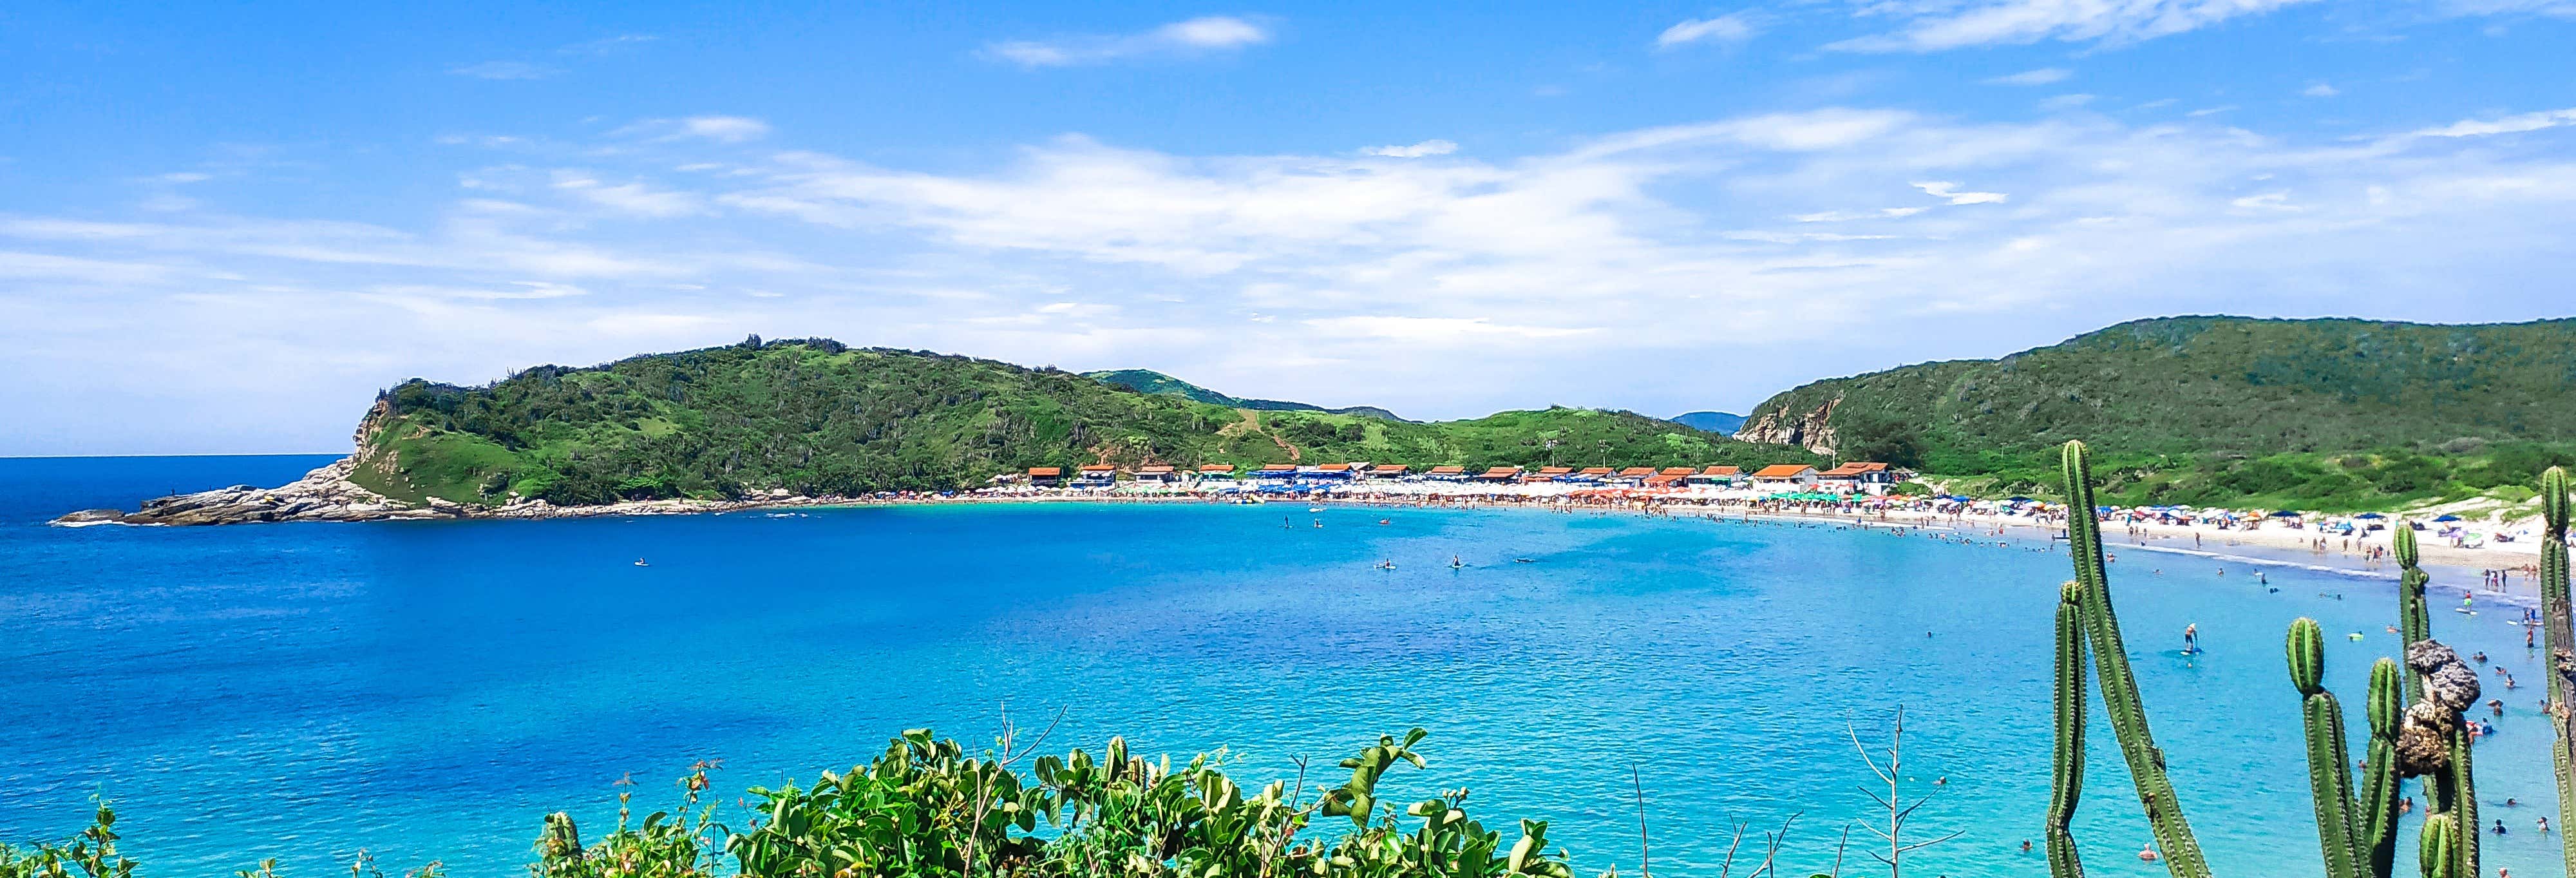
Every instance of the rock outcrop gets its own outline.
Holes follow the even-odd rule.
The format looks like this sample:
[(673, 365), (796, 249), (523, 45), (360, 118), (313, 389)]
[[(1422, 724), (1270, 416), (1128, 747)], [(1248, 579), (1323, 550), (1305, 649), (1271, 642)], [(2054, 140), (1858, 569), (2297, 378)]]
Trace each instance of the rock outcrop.
[(1759, 443), (1802, 446), (1817, 454), (1830, 457), (1834, 454), (1837, 438), (1830, 421), (1832, 411), (1842, 400), (1838, 396), (1811, 411), (1802, 413), (1793, 411), (1790, 404), (1784, 404), (1778, 409), (1756, 413), (1733, 436), (1739, 440)]
[(347, 477), (356, 465), (355, 458), (345, 458), (309, 472), (298, 481), (272, 489), (241, 485), (144, 501), (140, 512), (126, 513), (116, 510), (85, 510), (57, 518), (54, 523), (67, 526), (112, 523), (143, 525), (187, 525), (297, 521), (363, 521), (460, 517), (465, 510), (455, 504), (434, 500), (424, 507), (387, 498), (350, 482)]

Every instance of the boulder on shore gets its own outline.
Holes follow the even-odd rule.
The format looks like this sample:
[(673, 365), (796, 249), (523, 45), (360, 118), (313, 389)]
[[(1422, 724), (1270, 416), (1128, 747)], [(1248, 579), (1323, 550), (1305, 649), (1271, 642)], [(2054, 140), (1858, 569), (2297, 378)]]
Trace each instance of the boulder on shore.
[(76, 526), (112, 523), (132, 524), (191, 525), (289, 521), (362, 521), (459, 517), (461, 508), (423, 508), (379, 495), (347, 480), (355, 465), (354, 458), (346, 458), (312, 471), (294, 483), (270, 489), (243, 485), (147, 500), (138, 512), (126, 513), (119, 510), (81, 510), (53, 520), (55, 525)]

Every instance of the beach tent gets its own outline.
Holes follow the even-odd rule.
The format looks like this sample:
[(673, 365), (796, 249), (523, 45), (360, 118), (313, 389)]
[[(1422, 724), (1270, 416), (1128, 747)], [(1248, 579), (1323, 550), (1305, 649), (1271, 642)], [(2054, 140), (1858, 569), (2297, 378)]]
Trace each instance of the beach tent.
[(2354, 517), (2358, 519), (2375, 520), (2385, 518), (2382, 514), (2374, 512), (2365, 512)]
[(2299, 517), (2301, 513), (2289, 510), (2280, 510), (2270, 513), (2270, 517)]

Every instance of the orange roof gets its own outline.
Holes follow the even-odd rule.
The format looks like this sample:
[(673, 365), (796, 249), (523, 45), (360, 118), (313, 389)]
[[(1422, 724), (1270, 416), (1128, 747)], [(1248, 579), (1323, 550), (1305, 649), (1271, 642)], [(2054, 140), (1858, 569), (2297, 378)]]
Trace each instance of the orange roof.
[(1395, 473), (1400, 473), (1407, 472), (1409, 467), (1405, 465), (1384, 464), (1381, 464), (1370, 467), (1370, 472)]
[(1432, 474), (1463, 474), (1464, 470), (1464, 466), (1450, 465), (1434, 466), (1429, 472)]
[(1488, 478), (1499, 478), (1512, 476), (1522, 471), (1522, 467), (1514, 466), (1494, 466), (1481, 475)]
[(1755, 478), (1788, 478), (1796, 476), (1802, 473), (1813, 471), (1813, 467), (1804, 465), (1783, 464), (1764, 467), (1753, 474)]
[(1865, 470), (1856, 469), (1848, 463), (1819, 473), (1820, 477), (1840, 477), (1857, 475)]
[(1086, 473), (1101, 472), (1114, 472), (1116, 468), (1114, 465), (1106, 464), (1093, 464), (1080, 467), (1081, 471)]
[(1167, 465), (1150, 465), (1141, 468), (1136, 471), (1140, 474), (1168, 474), (1174, 472), (1174, 467)]
[(1694, 468), (1686, 466), (1666, 467), (1661, 472), (1662, 475), (1673, 476), (1687, 476), (1697, 472)]
[(1034, 477), (1048, 477), (1059, 476), (1063, 473), (1059, 467), (1033, 467), (1028, 470), (1028, 475)]
[(1294, 464), (1274, 464), (1264, 465), (1261, 471), (1266, 472), (1293, 472), (1296, 468)]
[(1889, 468), (1888, 464), (1881, 462), (1855, 462), (1843, 464), (1847, 467), (1855, 467), (1862, 471), (1883, 471)]
[(1539, 475), (1560, 475), (1573, 472), (1573, 468), (1569, 467), (1555, 466), (1543, 467), (1538, 470)]
[(1206, 464), (1198, 467), (1198, 472), (1203, 473), (1230, 473), (1234, 471), (1235, 467), (1223, 464)]
[(1656, 470), (1653, 467), (1629, 467), (1620, 471), (1618, 475), (1625, 476), (1649, 476), (1655, 474)]
[(1335, 463), (1321, 464), (1316, 468), (1320, 471), (1329, 472), (1341, 472), (1348, 471), (1350, 468), (1348, 464)]
[(1701, 474), (1709, 476), (1733, 476), (1741, 472), (1739, 467), (1731, 466), (1720, 466), (1715, 465), (1707, 467)]
[(1609, 475), (1615, 471), (1609, 467), (1588, 467), (1581, 470), (1581, 474), (1586, 475)]
[(1679, 480), (1684, 476), (1672, 474), (1661, 474), (1646, 479), (1645, 484), (1651, 486), (1660, 486), (1669, 485)]

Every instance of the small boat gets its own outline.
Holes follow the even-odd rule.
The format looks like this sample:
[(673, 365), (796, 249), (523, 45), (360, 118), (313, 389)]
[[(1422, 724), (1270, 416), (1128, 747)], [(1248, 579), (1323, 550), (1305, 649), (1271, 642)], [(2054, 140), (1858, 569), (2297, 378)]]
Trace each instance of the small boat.
[(1307, 511), (1310, 513), (1321, 513), (1326, 511), (1324, 507), (1316, 506), (1314, 507), (1310, 507)]
[(639, 558), (633, 562), (633, 566), (640, 567), (645, 567), (650, 566), (644, 558)]

